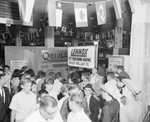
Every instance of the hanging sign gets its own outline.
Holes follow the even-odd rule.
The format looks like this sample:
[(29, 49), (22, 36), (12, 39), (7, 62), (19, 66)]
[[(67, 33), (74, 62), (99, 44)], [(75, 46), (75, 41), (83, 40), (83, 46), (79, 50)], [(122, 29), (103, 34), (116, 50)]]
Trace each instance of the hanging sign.
[(68, 65), (71, 66), (77, 67), (90, 68), (94, 68), (95, 64), (95, 58), (96, 60), (95, 55), (95, 46), (81, 46), (77, 47), (68, 47)]

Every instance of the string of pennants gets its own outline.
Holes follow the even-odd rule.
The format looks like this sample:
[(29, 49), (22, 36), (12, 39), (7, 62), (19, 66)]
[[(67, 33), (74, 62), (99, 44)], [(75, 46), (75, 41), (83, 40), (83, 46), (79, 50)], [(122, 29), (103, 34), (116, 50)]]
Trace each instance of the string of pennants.
[[(87, 32), (83, 32), (79, 30), (75, 30), (64, 25), (62, 26), (64, 27), (56, 27), (55, 29), (55, 33), (56, 39), (58, 42), (59, 43), (65, 42), (67, 41), (68, 43), (68, 38), (75, 38), (80, 40), (87, 41), (99, 40), (99, 45), (103, 46), (104, 47), (110, 47), (110, 43), (113, 47), (114, 43), (115, 30), (113, 29), (105, 32), (97, 33)], [(58, 37), (58, 41), (57, 39)]]
[[(22, 42), (32, 42), (33, 40), (33, 43), (35, 39), (36, 41), (40, 36), (41, 35), (42, 35), (43, 34), (44, 30), (44, 29), (40, 27), (41, 28), (35, 29), (35, 31), (31, 33), (29, 32), (21, 32), (17, 35), (22, 39)], [(42, 34), (41, 34), (41, 33), (42, 33)]]
[[(31, 33), (32, 32), (20, 32), (22, 31), (18, 32), (18, 34), (16, 36), (17, 39), (19, 37), (22, 41), (23, 42), (33, 42), (31, 41), (36, 40), (40, 37), (42, 36), (40, 35), (44, 35), (44, 30), (46, 26), (46, 25), (43, 21), (42, 24), (36, 29), (35, 30), (35, 31)], [(14, 38), (13, 38), (10, 31), (9, 32), (9, 28), (8, 31), (3, 33), (0, 33), (0, 43), (6, 43), (6, 42), (8, 39), (9, 37), (9, 44), (10, 42), (11, 41), (16, 39)]]
[(110, 30), (106, 32), (97, 33), (87, 32), (83, 32), (78, 29), (73, 29), (65, 25), (61, 26), (63, 27), (55, 27), (55, 36), (59, 36), (61, 35), (65, 37), (65, 36), (70, 37), (74, 37), (78, 39), (83, 39), (87, 41), (88, 40), (93, 40), (93, 39), (95, 40), (102, 39), (100, 40), (108, 38), (113, 38), (115, 34), (114, 29)]
[[(99, 44), (100, 46), (110, 48), (114, 46), (115, 29), (111, 29), (111, 30), (99, 33), (85, 32), (83, 32), (77, 29), (78, 30), (75, 30), (71, 28), (64, 25), (61, 27), (56, 27), (55, 30), (55, 39), (56, 39), (55, 41), (62, 44), (62, 46), (64, 42), (70, 42), (68, 41), (74, 39), (72, 38), (79, 39), (80, 41), (84, 40), (82, 41), (90, 41), (88, 42), (95, 40), (99, 40)], [(123, 47), (129, 47), (130, 33), (128, 31), (124, 30), (123, 33)]]
[[(72, 2), (60, 1), (52, 0), (48, 0), (47, 10), (48, 12), (48, 18), (49, 18), (48, 20), (49, 26), (62, 27), (62, 19), (63, 9), (62, 9), (64, 5), (62, 4), (66, 3), (70, 4), (70, 3), (74, 4), (74, 10), (76, 25), (76, 27), (87, 27), (88, 25), (88, 21), (87, 6), (89, 5), (88, 3)], [(101, 25), (106, 23), (106, 15), (107, 17), (106, 8), (106, 2), (108, 2), (109, 1), (104, 1), (102, 2), (95, 2), (94, 5), (95, 3), (95, 8), (96, 12), (98, 25)], [(122, 18), (121, 11), (121, 5), (120, 0), (112, 0), (114, 5), (116, 16), (117, 19)]]
[(114, 38), (115, 34), (114, 29), (104, 32), (98, 33), (84, 32), (77, 31), (76, 36), (76, 38), (84, 38), (84, 40), (88, 41), (99, 40), (99, 44), (101, 47), (105, 47), (109, 48), (114, 46)]

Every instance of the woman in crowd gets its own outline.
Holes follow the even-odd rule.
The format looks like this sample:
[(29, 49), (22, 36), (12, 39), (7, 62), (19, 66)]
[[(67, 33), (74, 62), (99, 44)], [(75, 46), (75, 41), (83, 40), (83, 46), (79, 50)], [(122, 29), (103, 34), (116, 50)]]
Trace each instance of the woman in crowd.
[(83, 89), (89, 82), (89, 75), (91, 75), (87, 72), (83, 72), (81, 76), (81, 78), (82, 82), (80, 83), (79, 84), (80, 88)]
[(37, 75), (35, 79), (35, 81), (37, 85), (37, 91), (40, 91), (41, 89), (41, 87), (45, 80), (46, 74), (44, 71), (40, 70)]
[(52, 87), (54, 83), (54, 80), (52, 79), (45, 79), (42, 85), (41, 86), (42, 91), (43, 89), (47, 91), (49, 95), (51, 93)]
[(68, 78), (69, 83), (76, 83), (76, 84), (80, 83), (80, 79), (79, 74), (75, 72), (74, 74), (74, 72), (69, 75), (69, 80)]
[(21, 76), (21, 71), (17, 69), (16, 68), (13, 72), (12, 76), (11, 77), (10, 86), (10, 90), (11, 96), (14, 96), (17, 92), (18, 94), (19, 89), (18, 88), (20, 82)]
[(50, 79), (48, 78), (52, 79), (51, 78), (55, 79), (55, 73), (51, 71), (52, 72), (50, 72), (47, 74), (46, 79)]

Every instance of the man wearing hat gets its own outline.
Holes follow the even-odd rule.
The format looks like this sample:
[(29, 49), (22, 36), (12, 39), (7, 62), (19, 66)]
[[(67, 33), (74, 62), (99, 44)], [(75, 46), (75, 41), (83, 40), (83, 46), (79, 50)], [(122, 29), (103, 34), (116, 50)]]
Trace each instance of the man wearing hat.
[(101, 86), (102, 91), (102, 95), (103, 99), (107, 100), (106, 101), (106, 104), (104, 106), (102, 110), (102, 116), (101, 118), (102, 122), (119, 122), (119, 115), (120, 105), (117, 99), (120, 97), (121, 97), (119, 93), (117, 92), (116, 91), (116, 87), (113, 85), (109, 83), (104, 83), (106, 84)]
[(0, 72), (0, 122), (9, 122), (10, 121), (9, 118), (10, 113), (9, 115), (10, 112), (8, 108), (11, 100), (10, 97), (9, 91), (7, 87), (4, 87), (4, 86), (6, 83), (4, 76), (5, 76), (3, 69), (1, 67)]
[(123, 77), (127, 79), (131, 79), (130, 78), (129, 74), (125, 71), (124, 72), (124, 67), (120, 65), (118, 66), (117, 67), (117, 72), (120, 77)]
[(136, 82), (130, 79), (122, 79), (122, 83), (126, 86), (123, 89), (123, 94), (126, 98), (126, 104), (125, 106), (121, 108), (120, 113), (120, 122), (142, 122), (142, 104), (139, 99), (138, 96), (140, 94), (141, 90), (141, 86)]
[(88, 107), (90, 112), (89, 116), (92, 122), (98, 122), (99, 121), (98, 118), (100, 110), (99, 106), (100, 108), (100, 103), (98, 99), (95, 98), (92, 94), (93, 91), (92, 86), (91, 84), (87, 84), (84, 88), (85, 95), (88, 105)]

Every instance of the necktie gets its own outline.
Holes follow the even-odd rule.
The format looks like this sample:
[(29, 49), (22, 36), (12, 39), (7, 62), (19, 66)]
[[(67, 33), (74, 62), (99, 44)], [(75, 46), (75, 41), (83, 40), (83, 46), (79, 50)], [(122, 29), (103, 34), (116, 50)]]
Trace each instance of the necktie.
[(91, 114), (90, 109), (90, 107), (89, 102), (90, 102), (88, 98), (86, 97), (87, 106), (88, 108), (87, 107), (88, 111), (89, 116)]
[(4, 101), (4, 91), (2, 87), (1, 88), (1, 96), (3, 103)]

